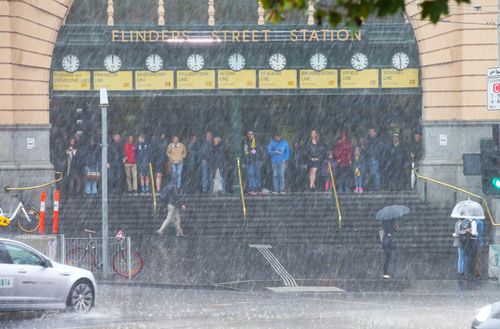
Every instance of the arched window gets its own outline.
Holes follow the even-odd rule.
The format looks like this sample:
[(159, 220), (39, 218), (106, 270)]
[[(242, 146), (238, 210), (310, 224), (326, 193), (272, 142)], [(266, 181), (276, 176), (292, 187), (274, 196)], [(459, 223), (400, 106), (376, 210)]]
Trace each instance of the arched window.
[(103, 25), (107, 24), (107, 0), (78, 0), (73, 3), (68, 16), (66, 20), (66, 24), (89, 24), (96, 25), (103, 24)]
[(115, 24), (156, 24), (158, 17), (157, 8), (158, 10), (158, 0), (114, 0), (114, 8), (115, 14), (114, 18)]
[[(165, 21), (166, 25), (170, 25), (187, 24), (194, 25), (198, 24), (203, 25), (207, 25), (208, 19), (208, 0), (165, 0)], [(217, 18), (217, 12), (216, 15)]]

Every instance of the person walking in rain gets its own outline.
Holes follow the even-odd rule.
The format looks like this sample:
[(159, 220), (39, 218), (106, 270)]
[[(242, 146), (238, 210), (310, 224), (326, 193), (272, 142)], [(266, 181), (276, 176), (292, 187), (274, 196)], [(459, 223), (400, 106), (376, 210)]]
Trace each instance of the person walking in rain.
[(156, 232), (162, 236), (164, 235), (164, 232), (168, 225), (173, 222), (175, 226), (176, 230), (176, 236), (178, 237), (185, 236), (183, 230), (181, 226), (180, 213), (180, 208), (185, 211), (186, 206), (180, 202), (179, 189), (177, 186), (177, 173), (173, 172), (171, 175), (171, 179), (169, 183), (162, 189), (160, 196), (163, 201), (167, 204), (168, 211), (167, 216), (160, 228)]
[(466, 266), (467, 260), (465, 255), (464, 246), (462, 243), (462, 237), (465, 233), (465, 231), (461, 229), (462, 219), (457, 219), (456, 223), (455, 224), (455, 229), (453, 235), (452, 235), (454, 239), (453, 246), (457, 248), (458, 255), (457, 256), (457, 274), (459, 279), (460, 279), (464, 278), (465, 264)]
[(390, 219), (392, 220), (387, 220), (382, 222), (383, 233), (382, 240), (382, 246), (384, 253), (383, 276), (384, 279), (390, 279), (391, 277), (389, 274), (388, 270), (391, 258), (393, 247), (393, 239), (395, 231), (400, 227), (395, 223), (395, 219)]
[(477, 223), (475, 220), (467, 219), (463, 219), (459, 229), (465, 232), (461, 237), (461, 243), (463, 246), (464, 252), (466, 259), (466, 264), (465, 279), (470, 280), (475, 280), (476, 259), (477, 247), (477, 238), (478, 234), (477, 229)]

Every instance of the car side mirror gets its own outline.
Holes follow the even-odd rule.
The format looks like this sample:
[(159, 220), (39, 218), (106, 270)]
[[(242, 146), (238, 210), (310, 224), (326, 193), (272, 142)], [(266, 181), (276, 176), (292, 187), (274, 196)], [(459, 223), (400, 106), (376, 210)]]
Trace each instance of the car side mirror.
[(46, 267), (44, 268), (49, 268), (53, 267), (52, 263), (49, 259), (45, 259), (42, 264), (42, 266)]

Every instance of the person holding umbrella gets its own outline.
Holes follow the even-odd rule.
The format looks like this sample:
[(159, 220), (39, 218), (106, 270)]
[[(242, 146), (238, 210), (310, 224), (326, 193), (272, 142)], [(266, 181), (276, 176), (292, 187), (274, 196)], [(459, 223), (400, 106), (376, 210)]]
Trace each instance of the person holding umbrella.
[(390, 279), (391, 277), (388, 271), (393, 249), (393, 243), (394, 233), (398, 230), (399, 226), (396, 222), (396, 219), (401, 217), (409, 213), (410, 211), (408, 207), (399, 205), (394, 205), (385, 207), (378, 211), (376, 215), (376, 219), (382, 221), (382, 229), (381, 236), (382, 248), (384, 252), (383, 277), (385, 279)]

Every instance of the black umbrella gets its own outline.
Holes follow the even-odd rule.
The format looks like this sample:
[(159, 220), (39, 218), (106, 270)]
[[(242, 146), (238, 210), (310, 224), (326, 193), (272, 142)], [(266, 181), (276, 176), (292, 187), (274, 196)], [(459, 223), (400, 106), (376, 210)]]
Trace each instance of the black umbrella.
[(376, 220), (379, 220), (384, 221), (402, 217), (410, 212), (410, 210), (408, 207), (401, 205), (390, 205), (392, 206), (387, 206), (379, 210), (376, 214)]

